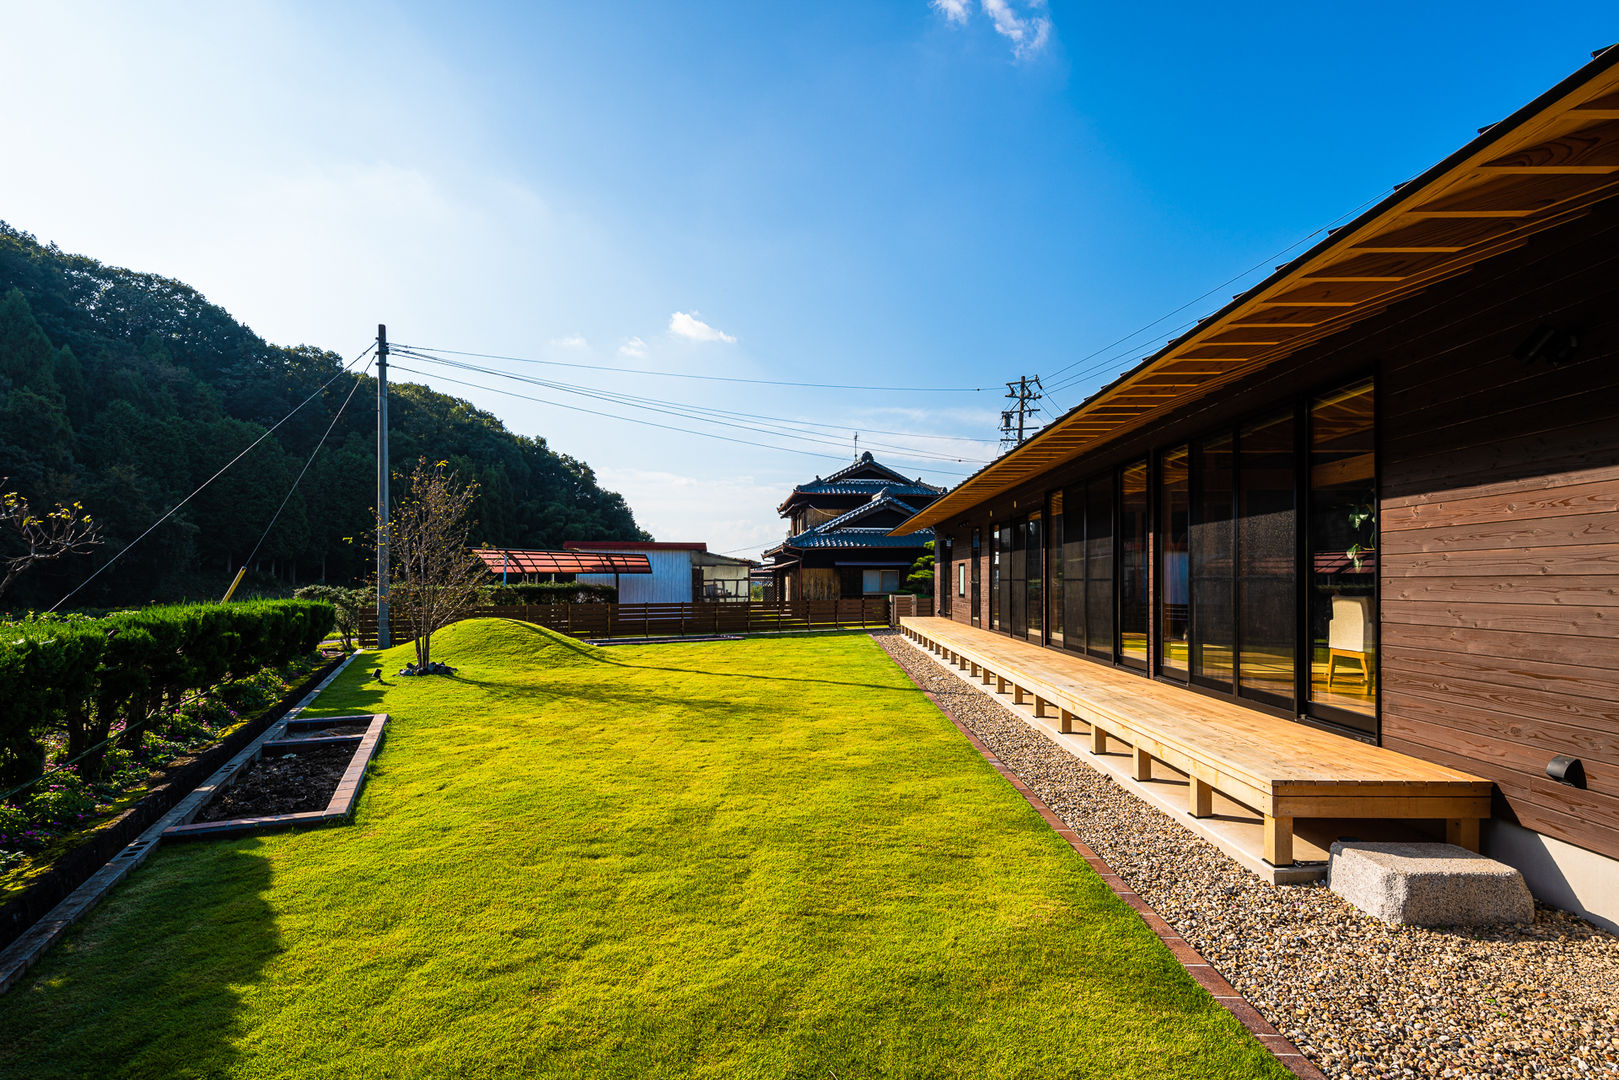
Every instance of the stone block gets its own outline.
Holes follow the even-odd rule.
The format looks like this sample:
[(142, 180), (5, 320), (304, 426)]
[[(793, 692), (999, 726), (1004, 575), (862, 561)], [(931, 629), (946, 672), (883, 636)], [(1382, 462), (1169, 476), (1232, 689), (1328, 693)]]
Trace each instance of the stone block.
[(1435, 843), (1403, 843), (1344, 841), (1332, 844), (1328, 873), (1329, 888), (1347, 901), (1376, 918), (1389, 923), (1435, 927), (1533, 922), (1534, 901), (1518, 870), (1455, 845)]

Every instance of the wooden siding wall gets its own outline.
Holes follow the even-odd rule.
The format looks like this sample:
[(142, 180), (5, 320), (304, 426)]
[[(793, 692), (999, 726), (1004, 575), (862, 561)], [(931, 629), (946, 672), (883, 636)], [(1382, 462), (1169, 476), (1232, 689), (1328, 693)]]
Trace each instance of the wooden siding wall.
[[(1611, 214), (1535, 246), (1523, 272), (1508, 276), (1480, 268), (1467, 319), (1430, 327), (1383, 360), (1380, 384), (1381, 458), (1382, 723), (1383, 745), (1491, 778), (1498, 786), (1497, 815), (1581, 846), (1619, 857), (1619, 230)], [(1513, 354), (1540, 325), (1576, 332), (1580, 341), (1568, 364), (1524, 360)], [(1557, 784), (1544, 773), (1550, 758), (1567, 754), (1582, 759), (1589, 785), (1583, 790)]]
[[(989, 556), (994, 526), (1027, 512), (1047, 493), (1307, 393), (1372, 373), (1378, 378), (1381, 506), (1381, 744), (1489, 778), (1498, 784), (1497, 816), (1603, 854), (1619, 858), (1619, 200), (1610, 200), (1589, 215), (1298, 354), (1293, 360), (1208, 396), (943, 524), (965, 558), (974, 523), (983, 529), (983, 629), (989, 629)], [(1513, 355), (1543, 325), (1578, 333), (1573, 361), (1560, 366)], [(1547, 779), (1546, 762), (1562, 753), (1580, 757), (1589, 782), (1583, 791)], [(952, 617), (968, 622), (966, 605), (958, 603)]]

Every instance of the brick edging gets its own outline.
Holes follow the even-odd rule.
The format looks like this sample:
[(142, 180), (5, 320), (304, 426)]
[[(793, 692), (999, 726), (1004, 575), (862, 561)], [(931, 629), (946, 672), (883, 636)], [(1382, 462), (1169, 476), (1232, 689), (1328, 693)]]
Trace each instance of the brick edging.
[(1000, 775), (1012, 785), (1054, 831), (1074, 849), (1124, 903), (1132, 907), (1199, 985), (1201, 985), (1292, 1073), (1303, 1080), (1326, 1080), (1325, 1074), (1310, 1062), (1292, 1042), (1278, 1032), (1192, 945), (1183, 938), (1100, 857), (962, 722), (958, 719), (940, 697), (923, 686), (900, 665), (896, 664)]

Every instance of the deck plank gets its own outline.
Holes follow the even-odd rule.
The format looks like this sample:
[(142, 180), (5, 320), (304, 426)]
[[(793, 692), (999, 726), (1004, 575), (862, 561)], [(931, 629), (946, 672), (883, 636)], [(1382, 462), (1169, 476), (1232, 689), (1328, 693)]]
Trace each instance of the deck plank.
[[(1491, 780), (1385, 748), (1368, 744), (1000, 635), (937, 617), (902, 618), (901, 629), (926, 644), (979, 666), (987, 683), (992, 672), (999, 691), (1010, 690), (1018, 701), (1030, 697), (1092, 726), (1092, 752), (1101, 752), (1113, 738), (1263, 813), (1281, 819), (1322, 816), (1440, 818), (1488, 817)], [(1193, 798), (1193, 812), (1204, 800)]]

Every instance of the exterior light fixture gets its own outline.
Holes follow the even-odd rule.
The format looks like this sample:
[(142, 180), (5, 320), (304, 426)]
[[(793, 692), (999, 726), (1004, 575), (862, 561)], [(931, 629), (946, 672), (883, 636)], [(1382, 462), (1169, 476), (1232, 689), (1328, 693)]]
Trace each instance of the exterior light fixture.
[(1578, 788), (1586, 788), (1586, 778), (1582, 762), (1578, 758), (1562, 754), (1552, 759), (1546, 766), (1546, 775), (1551, 779), (1563, 785)]

